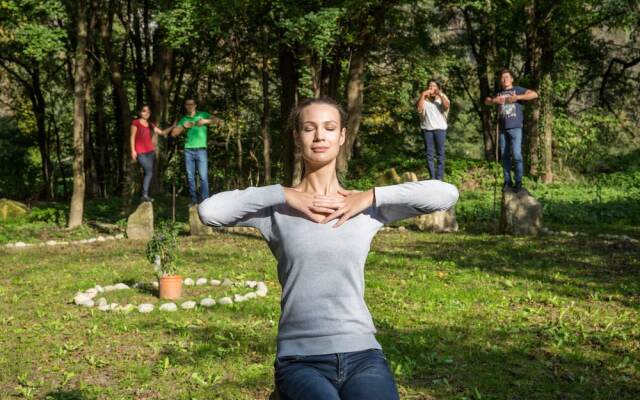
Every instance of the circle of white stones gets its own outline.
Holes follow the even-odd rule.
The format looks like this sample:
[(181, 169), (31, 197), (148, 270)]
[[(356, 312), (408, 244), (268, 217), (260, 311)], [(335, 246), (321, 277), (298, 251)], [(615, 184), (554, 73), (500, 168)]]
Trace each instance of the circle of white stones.
[[(97, 285), (84, 291), (76, 293), (72, 301), (77, 305), (88, 308), (96, 307), (99, 311), (118, 311), (127, 313), (136, 310), (141, 313), (147, 313), (151, 312), (155, 309), (154, 305), (149, 303), (121, 305), (117, 303), (109, 303), (104, 296), (94, 300), (99, 294), (119, 290), (125, 290), (142, 287), (149, 284), (139, 282), (130, 286), (124, 283), (118, 283), (113, 285), (103, 286)], [(228, 305), (262, 297), (266, 297), (268, 290), (266, 284), (262, 281), (246, 281), (234, 282), (229, 279), (222, 280), (201, 278), (194, 280), (190, 278), (185, 278), (182, 283), (186, 286), (203, 286), (208, 284), (215, 287), (241, 287), (253, 289), (243, 295), (236, 294), (232, 297), (225, 297), (215, 300), (209, 296), (203, 298), (198, 302), (201, 307), (209, 308), (217, 304), (222, 305)], [(178, 306), (172, 302), (162, 303), (158, 308), (161, 311), (172, 312), (178, 310)], [(187, 310), (195, 308), (197, 303), (194, 301), (185, 301), (180, 304), (180, 308)], [(151, 284), (154, 288), (158, 288), (158, 282), (154, 282)]]

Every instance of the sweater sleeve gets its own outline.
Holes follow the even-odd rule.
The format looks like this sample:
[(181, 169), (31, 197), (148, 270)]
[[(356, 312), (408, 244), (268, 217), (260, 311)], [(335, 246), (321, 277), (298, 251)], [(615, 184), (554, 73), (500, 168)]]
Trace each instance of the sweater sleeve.
[(281, 185), (272, 185), (264, 187), (252, 187), (242, 190), (236, 190), (218, 193), (203, 201), (198, 208), (200, 219), (205, 224), (217, 227), (228, 226), (247, 226), (260, 229), (263, 235), (267, 236), (271, 228), (271, 207), (285, 203), (284, 191)]
[(450, 184), (437, 180), (427, 180), (416, 182), (409, 182), (392, 186), (378, 187), (374, 188), (375, 198), (375, 209), (377, 217), (384, 224), (411, 217), (434, 212), (447, 210), (454, 206), (458, 199), (459, 195), (457, 188)]

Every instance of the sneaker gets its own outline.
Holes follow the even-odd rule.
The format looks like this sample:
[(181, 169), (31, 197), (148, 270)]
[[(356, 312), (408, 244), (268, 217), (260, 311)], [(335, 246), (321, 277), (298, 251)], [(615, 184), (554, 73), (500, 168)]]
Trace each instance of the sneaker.
[(514, 185), (514, 190), (517, 194), (518, 193), (522, 190), (522, 183), (520, 182), (516, 182), (515, 187)]
[(152, 202), (155, 200), (147, 195), (143, 195), (141, 198), (142, 201), (145, 202)]
[(512, 186), (511, 182), (505, 182), (503, 185), (502, 191), (506, 191), (511, 189), (512, 187)]

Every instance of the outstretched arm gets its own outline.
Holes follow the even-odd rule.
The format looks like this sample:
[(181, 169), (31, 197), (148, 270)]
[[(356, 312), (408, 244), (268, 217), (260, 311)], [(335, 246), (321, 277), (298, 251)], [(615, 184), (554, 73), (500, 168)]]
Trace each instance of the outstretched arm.
[(281, 185), (273, 185), (264, 187), (252, 187), (242, 190), (236, 190), (218, 193), (205, 200), (199, 205), (198, 210), (201, 221), (205, 224), (217, 227), (228, 226), (248, 226), (257, 228), (263, 231), (270, 226), (269, 219), (268, 209), (273, 206), (280, 204), (285, 203), (285, 198), (284, 191)]
[(213, 115), (212, 115), (208, 118), (203, 118), (199, 120), (198, 121), (197, 123), (199, 126), (204, 125), (210, 125), (212, 124), (221, 125), (222, 121), (222, 120)]
[(426, 181), (410, 182), (396, 185), (380, 187), (375, 187), (375, 208), (377, 212), (377, 218), (384, 223), (390, 223), (399, 220), (420, 215), (434, 212), (447, 210), (454, 206), (458, 200), (459, 194), (457, 188), (450, 184), (437, 180), (424, 180)]

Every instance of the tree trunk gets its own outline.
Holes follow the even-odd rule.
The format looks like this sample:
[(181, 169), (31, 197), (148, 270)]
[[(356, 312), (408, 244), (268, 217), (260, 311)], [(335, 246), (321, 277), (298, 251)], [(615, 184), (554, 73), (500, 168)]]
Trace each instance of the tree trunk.
[(348, 163), (351, 157), (354, 143), (356, 142), (362, 115), (363, 103), (364, 77), (366, 58), (366, 49), (362, 44), (352, 51), (348, 75), (348, 79), (345, 96), (347, 100), (347, 111), (348, 117), (346, 127), (346, 139), (338, 154), (337, 165), (338, 172), (343, 174), (347, 172), (348, 168)]
[(78, 13), (77, 24), (77, 41), (75, 55), (74, 88), (74, 114), (73, 137), (74, 160), (73, 161), (73, 192), (70, 205), (69, 228), (77, 227), (82, 224), (83, 218), (85, 191), (84, 158), (84, 148), (85, 100), (85, 90), (87, 78), (87, 69), (88, 59), (86, 51), (88, 34), (87, 29), (86, 9), (87, 7), (86, 0), (78, 0), (76, 4)]
[(46, 129), (46, 105), (40, 82), (40, 70), (36, 67), (31, 74), (32, 80), (32, 109), (36, 118), (36, 125), (38, 133), (38, 144), (41, 156), (42, 164), (43, 182), (47, 199), (52, 199), (54, 195), (54, 184), (51, 178), (52, 170), (50, 156), (49, 141)]
[(113, 49), (112, 36), (114, 9), (114, 3), (110, 2), (110, 8), (106, 15), (102, 14), (100, 20), (100, 29), (101, 37), (110, 74), (114, 98), (114, 105), (117, 117), (116, 122), (117, 137), (119, 137), (118, 146), (118, 152), (120, 168), (119, 187), (120, 194), (124, 197), (130, 197), (132, 193), (132, 181), (131, 177), (132, 169), (132, 163), (129, 156), (130, 152), (130, 142), (129, 129), (131, 122), (131, 111), (124, 80), (122, 66), (118, 61)]
[[(541, 52), (538, 34), (538, 22), (535, 0), (531, 0), (525, 7), (526, 22), (525, 31), (526, 47), (525, 74), (531, 77), (530, 89), (540, 91), (540, 58)], [(525, 155), (528, 159), (529, 169), (529, 174), (534, 177), (538, 176), (539, 153), (539, 138), (540, 102), (533, 102), (530, 106), (531, 110), (526, 119), (524, 127), (524, 139)]]
[(267, 53), (268, 41), (267, 37), (265, 33), (265, 39), (262, 63), (262, 85), (263, 105), (263, 109), (260, 126), (260, 132), (263, 144), (264, 183), (267, 185), (271, 185), (271, 159), (270, 155), (271, 151), (271, 136), (269, 130), (269, 126), (271, 107), (269, 99), (269, 70)]
[(95, 133), (95, 163), (97, 182), (100, 197), (107, 198), (108, 194), (106, 170), (108, 171), (106, 152), (107, 132), (104, 105), (105, 84), (101, 70), (97, 78), (93, 93), (93, 98), (95, 109), (94, 115)]
[(467, 41), (474, 57), (476, 61), (476, 74), (479, 86), (481, 107), (479, 109), (482, 127), (484, 156), (486, 161), (496, 160), (497, 156), (496, 128), (493, 121), (493, 111), (494, 107), (485, 105), (484, 100), (486, 97), (494, 95), (491, 89), (492, 74), (490, 70), (491, 59), (495, 58), (496, 51), (495, 46), (495, 41), (490, 39), (494, 30), (485, 13), (480, 16), (482, 30), (482, 34), (480, 34), (473, 28), (473, 22), (472, 11), (466, 9), (462, 9), (463, 16), (465, 21)]
[(299, 77), (294, 50), (285, 44), (281, 44), (279, 51), (279, 73), (282, 85), (280, 98), (281, 116), (283, 120), (283, 150), (281, 154), (282, 159), (285, 185), (290, 186), (294, 184), (295, 178), (299, 181), (300, 172), (302, 168), (296, 160), (300, 160), (299, 151), (295, 145), (293, 128), (286, 125), (290, 113), (297, 103), (297, 90)]

